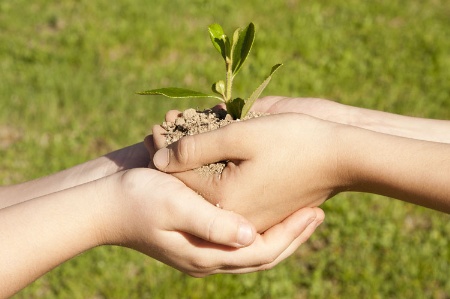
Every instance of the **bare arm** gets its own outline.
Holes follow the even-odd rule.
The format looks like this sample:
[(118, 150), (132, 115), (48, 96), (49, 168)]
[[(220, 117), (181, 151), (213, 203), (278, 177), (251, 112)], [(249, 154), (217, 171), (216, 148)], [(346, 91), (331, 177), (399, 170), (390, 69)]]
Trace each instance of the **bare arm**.
[[(298, 209), (306, 206), (316, 207), (339, 192), (348, 191), (369, 192), (395, 198), (441, 211), (450, 214), (450, 144), (426, 141), (389, 135), (355, 127), (322, 120), (302, 114), (292, 113), (285, 113), (262, 117), (228, 125), (215, 131), (184, 137), (179, 141), (159, 150), (154, 157), (154, 162), (158, 169), (172, 173), (192, 188), (202, 194), (213, 203), (240, 213), (255, 224), (258, 230), (262, 231)], [(216, 161), (229, 161), (221, 176), (203, 178), (194, 171), (185, 171)], [(159, 138), (155, 127), (154, 138)]]
[[(450, 182), (448, 163), (448, 147), (434, 143), (445, 143), (450, 144), (450, 121), (406, 116), (380, 111), (346, 105), (324, 99), (310, 98), (265, 97), (256, 102), (254, 109), (274, 113), (289, 112), (304, 113), (325, 120), (375, 132), (387, 134), (387, 135), (374, 134), (372, 137), (370, 132), (346, 128), (356, 134), (347, 134), (353, 139), (352, 143), (347, 145), (348, 150), (354, 150), (349, 156), (359, 158), (351, 171), (360, 170), (371, 171), (373, 179), (385, 179), (385, 183), (405, 183), (397, 189), (404, 190), (395, 192), (392, 188), (384, 187), (378, 184), (359, 186), (362, 190), (377, 193), (383, 192), (387, 195), (440, 210), (444, 209), (443, 205), (433, 203), (426, 200), (427, 197), (432, 197), (435, 192), (444, 192), (444, 197), (449, 195), (448, 188), (450, 184), (435, 189), (426, 187), (427, 183)], [(425, 141), (432, 141), (432, 143), (419, 143), (414, 140), (408, 140), (400, 138), (391, 138), (396, 136)], [(376, 164), (376, 156), (386, 160)], [(406, 178), (407, 174), (411, 175), (418, 174), (416, 178)], [(376, 169), (375, 166), (380, 166), (384, 165), (386, 169)], [(438, 148), (445, 148), (433, 154)], [(408, 193), (407, 189), (417, 188)], [(411, 171), (407, 171), (405, 167), (409, 167)], [(414, 144), (410, 147), (404, 144)], [(402, 163), (399, 168), (395, 166)], [(357, 161), (353, 159), (349, 161)]]
[(88, 249), (100, 245), (98, 226), (103, 218), (102, 212), (105, 208), (101, 209), (95, 190), (92, 185), (85, 185), (58, 193), (54, 193), (37, 199), (31, 200), (5, 208), (0, 209), (0, 263), (0, 281), (2, 281), (0, 289), (0, 298), (7, 298), (56, 266)]
[[(199, 277), (217, 273), (243, 273), (271, 268), (296, 250), (314, 231), (324, 218), (323, 210), (309, 208), (299, 211), (281, 223), (274, 226), (263, 235), (256, 234), (254, 227), (243, 217), (235, 213), (217, 208), (209, 203), (174, 177), (146, 167), (151, 156), (141, 143), (42, 179), (3, 189), (1, 194), (2, 202), (12, 203), (0, 211), (0, 298), (8, 297), (56, 266), (95, 246), (112, 244), (128, 247), (146, 254), (188, 274)], [(25, 187), (26, 192), (19, 187)]]
[(351, 106), (342, 104), (328, 100), (316, 98), (289, 98), (283, 97), (272, 96), (259, 99), (252, 108), (257, 111), (261, 111), (273, 113), (284, 113), (291, 112), (307, 114), (321, 119), (334, 122), (358, 127), (382, 133), (398, 136), (422, 140), (446, 143), (450, 143), (450, 121), (446, 120), (428, 119), (401, 115), (380, 111)]
[(122, 170), (125, 170), (137, 167), (147, 167), (151, 157), (142, 142), (110, 153), (106, 155), (51, 175), (26, 182), (10, 186), (4, 186), (0, 188), (0, 209), (15, 204), (37, 197), (69, 188), (104, 177)]
[(216, 273), (243, 273), (271, 268), (296, 250), (313, 232), (317, 225), (323, 221), (323, 212), (319, 209), (305, 209), (291, 216), (282, 223), (273, 227), (263, 235), (256, 235), (254, 229), (242, 216), (213, 206), (172, 176), (154, 170), (141, 168), (117, 173), (101, 179), (23, 202), (0, 210), (0, 287), (0, 298), (6, 298), (58, 265), (95, 246), (112, 244), (132, 248), (150, 256), (191, 275), (200, 277)]
[(448, 213), (450, 213), (450, 144), (439, 143), (392, 136), (346, 126), (342, 128), (338, 136), (342, 141), (340, 148), (340, 156), (343, 161), (343, 168), (348, 175), (350, 190), (375, 193), (403, 200), (412, 203)]

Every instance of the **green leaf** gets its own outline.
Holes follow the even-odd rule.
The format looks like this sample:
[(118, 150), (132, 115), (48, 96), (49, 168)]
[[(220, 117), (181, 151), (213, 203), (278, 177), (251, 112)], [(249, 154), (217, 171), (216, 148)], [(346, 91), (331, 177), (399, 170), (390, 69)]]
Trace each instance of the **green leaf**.
[(213, 92), (217, 93), (223, 96), (224, 98), (225, 92), (225, 82), (222, 80), (220, 80), (212, 85), (212, 88)]
[(242, 110), (241, 118), (243, 118), (246, 116), (254, 102), (258, 99), (262, 92), (266, 87), (269, 83), (272, 77), (272, 76), (277, 69), (283, 65), (281, 64), (277, 64), (273, 66), (269, 75), (263, 82), (252, 94), (247, 100)]
[(237, 119), (240, 117), (242, 109), (245, 103), (244, 99), (238, 98), (233, 99), (233, 100), (226, 102), (226, 106), (227, 112), (234, 118), (232, 119)]
[(172, 98), (203, 98), (207, 97), (212, 98), (219, 98), (221, 101), (222, 99), (214, 95), (207, 94), (187, 89), (174, 87), (170, 87), (168, 88), (163, 88), (150, 90), (139, 92), (137, 92), (137, 94), (142, 95), (161, 95)]
[(230, 56), (230, 43), (228, 38), (225, 34), (222, 27), (218, 24), (213, 24), (208, 27), (208, 29), (211, 40), (214, 46), (219, 52), (226, 61), (226, 58)]
[(253, 44), (255, 37), (255, 28), (253, 23), (250, 23), (245, 29), (240, 28), (234, 32), (231, 52), (232, 68), (233, 77), (238, 73), (249, 54)]

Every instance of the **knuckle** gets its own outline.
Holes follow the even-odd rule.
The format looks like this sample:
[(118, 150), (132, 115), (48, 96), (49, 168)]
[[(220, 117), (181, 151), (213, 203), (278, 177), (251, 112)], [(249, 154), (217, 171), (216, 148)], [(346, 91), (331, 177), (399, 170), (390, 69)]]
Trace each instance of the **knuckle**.
[(193, 139), (191, 136), (187, 136), (182, 138), (178, 141), (178, 145), (175, 152), (174, 153), (178, 162), (182, 164), (189, 164), (190, 160), (194, 156), (196, 152), (196, 148), (195, 143)]
[[(210, 217), (207, 228), (206, 236), (208, 241), (214, 243), (223, 243), (236, 242), (236, 231), (239, 225), (240, 217), (236, 214), (230, 211), (220, 210)], [(223, 205), (223, 203), (219, 203), (219, 205)]]
[(212, 268), (210, 264), (203, 259), (196, 259), (191, 261), (191, 268), (195, 269), (195, 270), (191, 272), (196, 275), (207, 275), (207, 273), (209, 273), (211, 269)]
[(261, 258), (261, 263), (263, 267), (271, 267), (272, 264), (276, 261), (277, 257), (278, 256), (272, 253), (270, 253), (263, 255)]
[(216, 235), (221, 235), (219, 234), (218, 234), (216, 226), (218, 215), (216, 212), (215, 215), (210, 218), (209, 221), (207, 228), (206, 237), (207, 235), (207, 241), (213, 241), (216, 237)]

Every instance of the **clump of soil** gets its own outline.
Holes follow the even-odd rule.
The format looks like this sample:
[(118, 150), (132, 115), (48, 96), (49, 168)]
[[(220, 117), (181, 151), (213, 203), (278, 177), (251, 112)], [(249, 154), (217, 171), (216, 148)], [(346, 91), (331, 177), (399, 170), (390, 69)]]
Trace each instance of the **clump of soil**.
[[(210, 131), (220, 128), (229, 124), (240, 120), (234, 120), (224, 109), (216, 110), (207, 109), (202, 111), (198, 111), (192, 108), (191, 108), (184, 111), (176, 118), (174, 122), (163, 122), (162, 127), (166, 132), (166, 143), (167, 145), (177, 141), (185, 136), (193, 135)], [(227, 162), (228, 161), (221, 161), (219, 162), (203, 166), (196, 170), (203, 175), (220, 175), (225, 167)], [(241, 120), (245, 120), (266, 115), (268, 114), (254, 112), (250, 112)]]

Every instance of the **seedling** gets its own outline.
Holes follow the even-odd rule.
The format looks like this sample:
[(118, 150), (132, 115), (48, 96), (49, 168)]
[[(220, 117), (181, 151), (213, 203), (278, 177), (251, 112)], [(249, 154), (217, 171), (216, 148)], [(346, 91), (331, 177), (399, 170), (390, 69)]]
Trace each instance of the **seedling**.
[(212, 85), (212, 91), (218, 95), (205, 93), (183, 88), (174, 87), (162, 88), (138, 92), (141, 95), (161, 95), (172, 98), (216, 98), (225, 103), (227, 111), (234, 119), (241, 119), (245, 117), (253, 104), (258, 98), (269, 83), (274, 73), (282, 64), (277, 64), (273, 66), (268, 76), (258, 88), (245, 100), (241, 98), (232, 98), (232, 91), (233, 81), (249, 54), (253, 44), (255, 36), (255, 28), (252, 22), (245, 28), (240, 28), (236, 29), (231, 39), (225, 34), (222, 28), (219, 24), (213, 24), (208, 27), (211, 40), (214, 46), (221, 55), (225, 63), (226, 73), (225, 81), (221, 80)]

